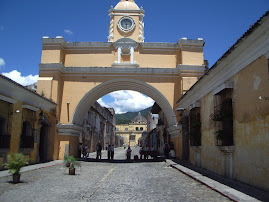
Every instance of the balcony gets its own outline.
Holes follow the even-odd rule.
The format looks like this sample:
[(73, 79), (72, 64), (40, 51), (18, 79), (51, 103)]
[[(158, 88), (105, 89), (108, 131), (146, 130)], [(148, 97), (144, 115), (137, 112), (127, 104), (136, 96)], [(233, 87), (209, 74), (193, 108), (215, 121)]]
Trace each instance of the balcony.
[(12, 136), (8, 135), (0, 135), (0, 149), (9, 149), (10, 147), (10, 137)]
[(34, 137), (32, 136), (21, 136), (21, 139), (20, 148), (34, 148)]

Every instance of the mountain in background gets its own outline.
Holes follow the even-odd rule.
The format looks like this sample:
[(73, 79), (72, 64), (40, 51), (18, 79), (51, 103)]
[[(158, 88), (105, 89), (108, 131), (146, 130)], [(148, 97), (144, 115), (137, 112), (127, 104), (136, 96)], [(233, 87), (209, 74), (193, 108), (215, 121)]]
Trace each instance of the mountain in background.
[[(134, 118), (137, 116), (139, 111), (137, 112), (129, 112), (122, 114), (116, 114), (116, 124), (129, 124), (132, 120)], [(152, 107), (148, 107), (150, 108), (147, 108), (143, 110), (140, 111), (142, 116), (144, 116), (147, 120), (148, 113), (148, 111), (149, 113)]]

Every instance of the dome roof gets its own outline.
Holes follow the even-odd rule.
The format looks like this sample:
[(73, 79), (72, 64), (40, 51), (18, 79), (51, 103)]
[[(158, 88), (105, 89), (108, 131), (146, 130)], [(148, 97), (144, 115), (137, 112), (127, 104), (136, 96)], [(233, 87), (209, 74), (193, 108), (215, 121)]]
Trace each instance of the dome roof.
[(115, 7), (114, 9), (125, 10), (140, 10), (138, 6), (134, 1), (135, 0), (121, 0)]
[(140, 111), (137, 116), (131, 121), (134, 122), (147, 122), (147, 119), (141, 115)]

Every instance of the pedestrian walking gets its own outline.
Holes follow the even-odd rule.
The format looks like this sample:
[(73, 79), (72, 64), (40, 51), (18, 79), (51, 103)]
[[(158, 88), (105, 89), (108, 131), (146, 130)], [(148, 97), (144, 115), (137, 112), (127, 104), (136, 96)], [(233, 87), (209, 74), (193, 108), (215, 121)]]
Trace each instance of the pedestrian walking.
[(101, 155), (102, 148), (101, 144), (99, 141), (96, 147), (96, 157), (97, 161), (98, 159), (102, 159), (101, 158), (102, 153)]
[(85, 147), (86, 153), (86, 159), (89, 155), (89, 149), (86, 143)]
[(111, 149), (111, 158), (113, 161), (114, 157), (114, 144), (112, 144)]
[(85, 161), (86, 159), (86, 149), (85, 145), (83, 146), (82, 147), (82, 156), (84, 157), (82, 157)]
[(108, 159), (109, 161), (111, 157), (111, 145), (109, 144), (107, 149), (107, 153)]
[(126, 154), (127, 160), (130, 160), (131, 158), (131, 153), (132, 151), (129, 145), (127, 151), (126, 149)]

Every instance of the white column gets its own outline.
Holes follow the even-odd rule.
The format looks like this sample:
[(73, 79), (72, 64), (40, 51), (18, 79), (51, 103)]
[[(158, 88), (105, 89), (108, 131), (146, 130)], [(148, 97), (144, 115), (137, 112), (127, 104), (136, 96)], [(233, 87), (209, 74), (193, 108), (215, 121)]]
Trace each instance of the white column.
[(132, 47), (130, 48), (131, 56), (131, 63), (134, 63), (134, 48)]
[(118, 63), (121, 63), (121, 47), (118, 47)]

